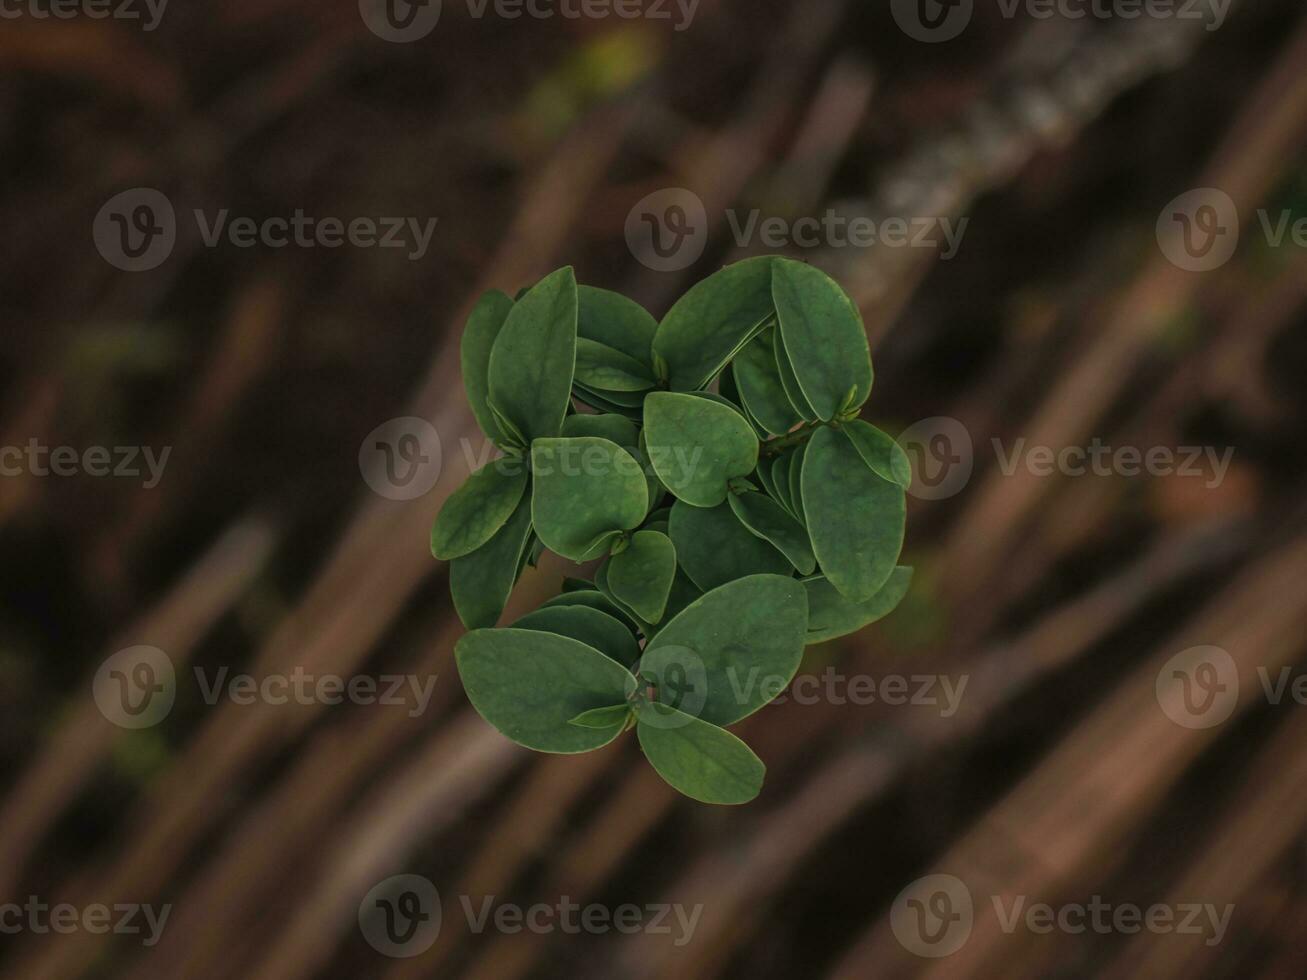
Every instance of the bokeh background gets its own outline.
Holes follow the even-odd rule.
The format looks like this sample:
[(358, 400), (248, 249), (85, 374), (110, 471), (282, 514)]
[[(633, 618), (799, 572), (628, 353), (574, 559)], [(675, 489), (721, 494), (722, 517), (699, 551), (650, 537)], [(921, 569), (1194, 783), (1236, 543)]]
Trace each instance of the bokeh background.
[[(0, 26), (0, 445), (9, 449), (0, 501), (0, 902), (170, 906), (163, 935), (42, 932), (15, 911), (0, 934), (0, 978), (841, 977), (1302, 977), (1307, 970), (1307, 705), (1266, 694), (1307, 655), (1306, 242), (1292, 224), (1307, 217), (1307, 23), (1296, 0), (1238, 0), (1131, 15), (1132, 5), (916, 4), (757, 0), (644, 3), (638, 16), (506, 17), (501, 6), (242, 0), (167, 4), (156, 24), (70, 8), (58, 19), (38, 2), (7, 4)], [(681, 291), (725, 262), (768, 250), (825, 267), (858, 299), (872, 343), (878, 379), (864, 416), (905, 439), (917, 465), (905, 560), (918, 569), (912, 594), (891, 617), (855, 636), (808, 650), (803, 676), (867, 679), (900, 703), (825, 695), (771, 705), (739, 727), (770, 768), (762, 797), (744, 808), (709, 808), (678, 797), (645, 765), (631, 739), (581, 758), (535, 756), (502, 739), (469, 709), (451, 659), (460, 628), (426, 539), (431, 519), (482, 448), (458, 379), (461, 321), (483, 288), (514, 290), (561, 264), (662, 314)], [(438, 219), (427, 250), (205, 242), (192, 212), (208, 216)], [(206, 702), (193, 673), (436, 677), (427, 705)], [(473, 931), (462, 909), (492, 904), (670, 905), (698, 918), (691, 936), (656, 932)], [(1233, 907), (1224, 931), (1004, 928), (999, 905), (1087, 906), (1097, 896), (1112, 907)], [(749, 214), (790, 221), (827, 215), (967, 225), (959, 249), (737, 236)], [(417, 956), (383, 955), (358, 915), (372, 889), (401, 873), (432, 881), (443, 900), (440, 934)], [(106, 660), (146, 645), (176, 668), (170, 711), (134, 730), (101, 697)], [(1194, 472), (1042, 473), (1025, 451), (1093, 446), (1211, 450)], [(152, 269), (128, 272), (103, 229), (136, 224), (141, 187), (164, 195), (177, 223)], [(92, 447), (168, 451), (161, 476), (96, 476)], [(510, 617), (557, 591), (565, 566), (548, 560), (519, 583)], [(76, 452), (65, 476), (31, 463), (31, 445)]]

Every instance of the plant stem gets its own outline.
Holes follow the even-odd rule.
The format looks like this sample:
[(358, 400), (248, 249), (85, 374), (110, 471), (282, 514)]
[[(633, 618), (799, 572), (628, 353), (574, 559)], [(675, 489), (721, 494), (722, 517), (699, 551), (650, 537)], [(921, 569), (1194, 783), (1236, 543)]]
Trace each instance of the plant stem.
[(783, 436), (777, 437), (763, 442), (761, 449), (762, 455), (774, 455), (786, 449), (804, 442), (818, 429), (831, 423), (819, 421), (807, 422)]

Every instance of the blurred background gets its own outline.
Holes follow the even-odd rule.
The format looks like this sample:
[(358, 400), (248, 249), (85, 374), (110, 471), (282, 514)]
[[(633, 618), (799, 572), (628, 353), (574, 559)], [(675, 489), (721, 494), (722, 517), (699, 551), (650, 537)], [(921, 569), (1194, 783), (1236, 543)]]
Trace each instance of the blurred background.
[[(1307, 22), (1295, 0), (848, 2), (499, 0), (59, 4), (6, 0), (0, 25), (0, 549), (0, 978), (840, 977), (1296, 977), (1307, 973), (1307, 682), (1298, 683), (1307, 644), (1307, 388)], [(709, 808), (677, 796), (644, 764), (631, 738), (584, 757), (544, 757), (516, 748), (470, 711), (452, 662), (460, 627), (426, 535), (439, 506), (486, 450), (465, 403), (456, 355), (464, 316), (483, 288), (515, 290), (561, 264), (662, 314), (686, 288), (724, 263), (764, 251), (795, 255), (830, 271), (861, 304), (878, 376), (864, 416), (901, 438), (917, 466), (904, 560), (917, 568), (913, 591), (893, 616), (852, 637), (809, 649), (797, 688), (738, 727), (769, 767), (763, 796), (745, 808)], [(566, 565), (549, 559), (518, 584), (510, 618), (557, 592)]]

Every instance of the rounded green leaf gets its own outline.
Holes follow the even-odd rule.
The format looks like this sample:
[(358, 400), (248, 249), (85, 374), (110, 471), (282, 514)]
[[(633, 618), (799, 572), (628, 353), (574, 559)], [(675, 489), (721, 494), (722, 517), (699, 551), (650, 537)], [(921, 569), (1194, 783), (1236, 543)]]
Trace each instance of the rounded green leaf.
[(633, 716), (633, 711), (629, 703), (623, 703), (606, 707), (589, 710), (570, 720), (569, 724), (595, 729), (610, 729), (615, 725), (622, 725), (624, 728)]
[(594, 287), (582, 285), (578, 287), (579, 312), (577, 336), (603, 344), (633, 358), (645, 368), (645, 373), (653, 375), (652, 344), (658, 326), (657, 321), (639, 304), (617, 293)]
[(867, 465), (878, 475), (907, 489), (912, 481), (912, 471), (910, 461), (902, 447), (885, 432), (860, 419), (855, 419), (845, 423), (842, 427)]
[(570, 401), (576, 353), (577, 289), (572, 269), (568, 266), (543, 278), (512, 307), (494, 344), (489, 363), (488, 397), (495, 410), (528, 441), (558, 435)]
[(902, 547), (906, 514), (905, 489), (877, 475), (867, 465), (844, 431), (822, 427), (809, 441), (802, 469), (802, 487), (807, 527), (815, 554), (828, 581), (848, 599), (861, 603), (875, 595), (894, 569)]
[(739, 494), (731, 494), (729, 504), (736, 517), (750, 532), (769, 542), (782, 552), (788, 560), (801, 575), (811, 575), (816, 563), (807, 532), (801, 523), (780, 505), (762, 493), (746, 492)]
[(610, 558), (607, 569), (607, 581), (615, 597), (637, 614), (644, 622), (655, 623), (662, 619), (677, 566), (676, 548), (666, 535), (653, 530), (640, 530), (633, 535), (627, 547)]
[(440, 560), (451, 560), (470, 553), (483, 545), (505, 524), (520, 502), (527, 484), (527, 472), (525, 461), (515, 456), (490, 461), (470, 476), (467, 481), (446, 500), (432, 528), (430, 542), (432, 554)]
[(645, 401), (645, 439), (649, 457), (660, 480), (678, 498), (696, 506), (711, 507), (724, 501), (731, 478), (748, 475), (757, 465), (759, 443), (750, 425), (735, 409), (708, 399), (672, 392), (653, 392)]
[(638, 657), (640, 652), (633, 633), (614, 616), (586, 605), (575, 604), (571, 605), (544, 605), (514, 622), (512, 628), (543, 631), (573, 638), (594, 648), (623, 666), (630, 666)]
[(791, 512), (796, 519), (806, 527), (806, 518), (803, 504), (801, 482), (802, 463), (807, 449), (807, 442), (796, 447), (788, 467), (787, 479), (789, 484), (788, 495)]
[(772, 462), (770, 471), (771, 485), (775, 493), (774, 499), (789, 512), (793, 514), (793, 507), (790, 495), (789, 469), (795, 457), (795, 451), (791, 449), (786, 449), (776, 456)]
[(772, 292), (784, 348), (804, 397), (820, 419), (828, 421), (845, 411), (861, 406), (869, 395), (873, 378), (869, 347), (861, 317), (855, 305), (834, 280), (813, 266), (790, 259), (777, 259), (773, 271)]
[(523, 498), (505, 525), (487, 542), (472, 553), (452, 560), (449, 566), (449, 581), (452, 600), (460, 619), (467, 628), (474, 629), (494, 626), (502, 613), (516, 580), (531, 537), (531, 501), (528, 493)]
[(597, 555), (596, 549), (607, 536), (637, 527), (646, 514), (648, 499), (645, 476), (640, 465), (628, 452), (607, 439), (592, 437), (539, 439), (532, 444), (533, 502), (533, 522), (537, 533), (550, 550), (578, 562)]
[(669, 525), (669, 531), (680, 565), (695, 585), (706, 591), (750, 575), (765, 573), (784, 575), (790, 573), (791, 565), (785, 556), (767, 541), (758, 537), (742, 525), (728, 504), (724, 503), (712, 508), (698, 508), (679, 501), (673, 505)]
[(577, 399), (599, 412), (603, 413), (619, 415), (638, 422), (642, 417), (641, 403), (633, 406), (629, 405), (622, 405), (585, 388), (581, 385), (574, 385), (573, 392)]
[(598, 651), (574, 639), (534, 630), (510, 629), (481, 629), (465, 634), (456, 644), (456, 663), (466, 691), (474, 708), (486, 721), (516, 743), (538, 751), (569, 754), (589, 751), (613, 741), (624, 727), (619, 723), (604, 729), (587, 728), (569, 723), (583, 713), (623, 702), (636, 683), (628, 671)]
[(563, 437), (574, 438), (587, 436), (603, 438), (625, 448), (637, 446), (639, 438), (639, 427), (631, 420), (619, 414), (572, 414), (564, 420), (561, 433)]
[(668, 312), (659, 325), (653, 341), (653, 352), (665, 362), (670, 388), (675, 391), (690, 391), (704, 387), (774, 315), (771, 287), (772, 256), (760, 256), (729, 265), (693, 286)]
[(753, 713), (776, 696), (793, 677), (801, 659), (807, 628), (807, 603), (805, 587), (797, 579), (765, 574), (748, 576), (712, 590), (690, 604), (666, 624), (647, 645), (638, 672), (655, 683), (688, 674), (703, 678), (702, 705), (694, 714), (715, 725), (729, 725)]
[(597, 392), (635, 392), (647, 390), (654, 387), (654, 380), (645, 367), (633, 358), (607, 345), (579, 337), (577, 341), (576, 363), (574, 380)]
[(541, 608), (553, 607), (584, 606), (592, 608), (616, 618), (634, 631), (639, 628), (631, 617), (595, 588), (588, 588), (583, 590), (566, 591), (545, 601)]
[(814, 644), (852, 633), (878, 620), (893, 611), (906, 594), (910, 585), (913, 571), (910, 567), (897, 566), (884, 584), (871, 598), (858, 604), (846, 598), (822, 575), (803, 580), (808, 593), (809, 613), (807, 644)]
[(501, 291), (491, 290), (481, 296), (471, 312), (461, 339), (460, 354), (462, 377), (471, 408), (478, 424), (487, 437), (501, 446), (508, 446), (514, 444), (501, 430), (487, 402), (489, 363), (494, 343), (513, 305), (513, 301)]
[(812, 422), (817, 420), (817, 414), (802, 392), (790, 360), (786, 353), (780, 330), (772, 330), (773, 355), (785, 394), (795, 412), (805, 421)]
[(782, 435), (803, 421), (786, 394), (777, 365), (772, 332), (765, 332), (744, 347), (732, 363), (732, 371), (737, 388), (744, 406), (766, 431), (775, 435)]
[(682, 794), (703, 803), (729, 805), (746, 803), (757, 797), (765, 777), (765, 766), (745, 743), (734, 735), (714, 725), (657, 702), (637, 706), (637, 736), (646, 758), (663, 779)]

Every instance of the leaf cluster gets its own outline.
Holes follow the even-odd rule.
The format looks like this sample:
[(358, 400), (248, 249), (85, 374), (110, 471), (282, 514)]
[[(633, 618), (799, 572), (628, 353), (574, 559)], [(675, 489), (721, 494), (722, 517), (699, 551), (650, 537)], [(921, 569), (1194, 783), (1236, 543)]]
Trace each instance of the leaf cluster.
[[(452, 600), (469, 632), (457, 643), (457, 665), (473, 707), (508, 738), (538, 751), (572, 753), (598, 749), (632, 727), (650, 764), (677, 790), (705, 803), (745, 803), (760, 792), (764, 766), (746, 745), (725, 729), (773, 699), (796, 673), (805, 646), (850, 633), (891, 612), (908, 589), (912, 569), (897, 566), (904, 535), (908, 459), (891, 437), (858, 417), (872, 387), (873, 369), (861, 315), (837, 283), (807, 264), (768, 255), (730, 265), (692, 287), (659, 322), (637, 303), (613, 292), (577, 284), (571, 268), (559, 269), (512, 299), (497, 290), (483, 295), (468, 320), (461, 346), (462, 374), (473, 413), (485, 434), (502, 450), (447, 500), (431, 531), (432, 554), (449, 562)], [(496, 628), (516, 580), (547, 549), (577, 563), (597, 562), (592, 577), (567, 579), (563, 593), (505, 628)]]

